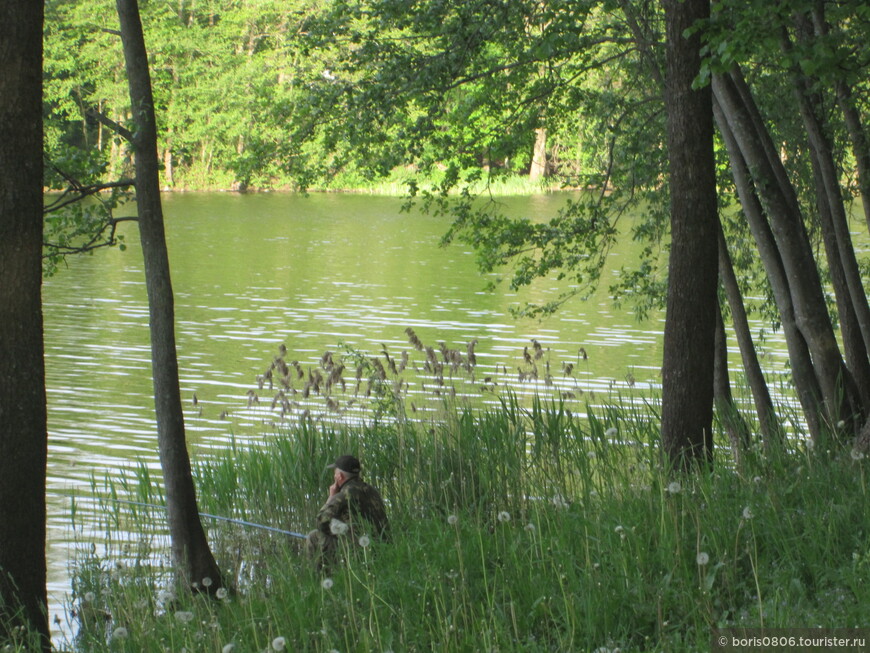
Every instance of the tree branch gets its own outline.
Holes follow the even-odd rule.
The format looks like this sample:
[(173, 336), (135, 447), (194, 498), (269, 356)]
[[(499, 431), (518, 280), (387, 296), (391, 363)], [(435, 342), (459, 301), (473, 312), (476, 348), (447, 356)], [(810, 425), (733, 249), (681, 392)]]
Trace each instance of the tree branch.
[(87, 112), (87, 116), (96, 120), (108, 128), (117, 133), (130, 143), (135, 145), (135, 137), (133, 133), (118, 123), (109, 118), (94, 108), (90, 108)]

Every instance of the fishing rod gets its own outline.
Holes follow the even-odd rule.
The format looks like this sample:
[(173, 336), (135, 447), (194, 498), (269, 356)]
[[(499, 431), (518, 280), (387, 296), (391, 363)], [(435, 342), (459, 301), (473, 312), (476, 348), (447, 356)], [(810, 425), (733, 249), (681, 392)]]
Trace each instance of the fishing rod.
[[(244, 520), (201, 512), (198, 512), (199, 516), (212, 519), (260, 529), (301, 539), (306, 539), (306, 535), (297, 532), (281, 529)], [(128, 500), (112, 497), (106, 497), (111, 501), (124, 504), (157, 509), (166, 510), (166, 506), (164, 505)], [(64, 493), (53, 493), (76, 500), (82, 499), (96, 502), (100, 500), (96, 497), (78, 496)]]

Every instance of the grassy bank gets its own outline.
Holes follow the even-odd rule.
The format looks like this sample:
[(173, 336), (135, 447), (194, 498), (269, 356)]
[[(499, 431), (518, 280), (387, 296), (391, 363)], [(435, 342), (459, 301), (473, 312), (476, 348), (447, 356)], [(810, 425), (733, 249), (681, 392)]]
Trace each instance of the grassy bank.
[(639, 412), (603, 408), (580, 421), (558, 403), (538, 403), (523, 411), (509, 397), (480, 413), (456, 409), (439, 425), (391, 424), (353, 429), (304, 425), (267, 436), (260, 446), (231, 447), (219, 458), (201, 462), (196, 468), (202, 511), (305, 533), (331, 481), (324, 467), (340, 452), (357, 451), (367, 476), (390, 502), (393, 541), (359, 547), (325, 574), (313, 571), (301, 558), (298, 539), (225, 522), (209, 522), (216, 555), (232, 591), (218, 600), (175, 593), (162, 558), (162, 513), (111, 500), (112, 495), (149, 504), (161, 499), (145, 470), (101, 490), (107, 498), (102, 513), (109, 542), (106, 552), (85, 548), (77, 560), (71, 609), (79, 626), (79, 639), (68, 646), (90, 651), (301, 651), (708, 651), (712, 626), (851, 627), (864, 626), (870, 598), (870, 543), (866, 461), (848, 453), (815, 452), (801, 447), (773, 459), (748, 455), (741, 470), (732, 468), (723, 452), (715, 472), (676, 479), (660, 471), (657, 423)]

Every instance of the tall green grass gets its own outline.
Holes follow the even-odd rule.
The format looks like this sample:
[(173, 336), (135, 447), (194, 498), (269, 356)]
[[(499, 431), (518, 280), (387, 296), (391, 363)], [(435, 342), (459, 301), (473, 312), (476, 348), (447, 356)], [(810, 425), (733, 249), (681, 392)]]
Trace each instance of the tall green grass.
[[(130, 509), (111, 497), (154, 500), (153, 481), (142, 468), (125, 481), (105, 486), (107, 550), (84, 550), (75, 567), (72, 604), (79, 635), (68, 647), (91, 651), (254, 651), (275, 650), (312, 651), (708, 651), (713, 626), (854, 627), (866, 625), (866, 606), (870, 604), (870, 543), (866, 461), (848, 452), (815, 452), (799, 447), (786, 452), (745, 456), (738, 470), (721, 450), (715, 471), (677, 478), (666, 476), (659, 465), (658, 424), (638, 407), (590, 409), (585, 420), (572, 416), (561, 402), (536, 401), (526, 410), (508, 395), (496, 406), (477, 411), (455, 406), (439, 424), (396, 423), (356, 428), (303, 424), (270, 435), (261, 446), (230, 446), (223, 454), (195, 465), (202, 510), (305, 533), (324, 498), (331, 479), (325, 466), (341, 453), (354, 452), (362, 459), (365, 478), (380, 488), (389, 504), (393, 539), (346, 551), (346, 561), (318, 574), (304, 561), (298, 539), (224, 522), (211, 522), (212, 544), (232, 591), (219, 600), (176, 592), (160, 552), (161, 513)], [(123, 534), (142, 533), (141, 541)]]

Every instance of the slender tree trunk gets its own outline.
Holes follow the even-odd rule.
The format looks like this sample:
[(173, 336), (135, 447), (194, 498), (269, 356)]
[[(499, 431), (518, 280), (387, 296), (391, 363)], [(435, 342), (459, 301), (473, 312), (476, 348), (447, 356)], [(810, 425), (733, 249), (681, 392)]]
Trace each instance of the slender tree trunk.
[[(43, 3), (0, 0), (0, 135), (0, 340), (0, 536), (0, 643), (17, 651), (16, 641), (27, 649), (50, 650), (46, 587), (46, 514), (45, 491), (47, 446), (47, 428), (42, 310), (41, 306), (43, 197), (42, 63)], [(36, 631), (41, 641), (29, 643), (14, 634), (18, 626)]]
[(671, 245), (663, 359), (662, 418), (662, 446), (668, 463), (676, 469), (687, 470), (699, 464), (712, 464), (712, 425), (717, 266), (717, 226), (718, 222), (713, 144), (712, 96), (709, 87), (693, 89), (692, 84), (700, 69), (700, 37), (696, 35), (687, 38), (684, 34), (689, 27), (709, 16), (709, 0), (664, 0), (667, 49), (666, 103), (670, 162), (671, 224)]
[[(835, 79), (834, 86), (837, 100), (844, 118), (856, 163), (858, 180), (865, 219), (870, 230), (870, 143), (859, 112), (856, 108), (851, 87), (842, 79)], [(816, 35), (826, 38), (831, 31), (824, 14), (824, 3), (818, 1), (812, 11), (812, 18)]]
[(795, 320), (808, 346), (822, 393), (825, 412), (831, 429), (836, 428), (841, 419), (854, 434), (863, 422), (861, 404), (853, 379), (842, 358), (828, 314), (820, 279), (801, 214), (795, 208), (797, 204), (793, 188), (780, 182), (785, 173), (780, 160), (769, 156), (769, 149), (763, 144), (770, 139), (766, 131), (758, 133), (751, 117), (754, 110), (747, 108), (745, 94), (735, 92), (734, 75), (714, 75), (714, 88), (725, 117), (749, 169), (752, 173), (754, 185), (765, 208), (787, 278), (795, 314)]
[(778, 421), (772, 399), (760, 365), (752, 338), (744, 303), (721, 226), (718, 230), (719, 273), (731, 313), (735, 334), (741, 354), (744, 370), (753, 398), (765, 448), (770, 449), (773, 445), (782, 443), (784, 435)]
[(743, 452), (748, 448), (750, 441), (750, 433), (747, 425), (734, 402), (730, 384), (727, 354), (727, 339), (721, 310), (717, 305), (716, 314), (715, 345), (714, 360), (714, 404), (720, 421), (729, 437), (730, 444), (735, 461), (740, 464)]
[[(870, 373), (870, 360), (866, 357), (870, 347), (870, 311), (851, 237), (846, 210), (839, 181), (839, 177), (830, 142), (817, 111), (818, 99), (811, 90), (812, 82), (798, 70), (792, 69), (792, 75), (794, 92), (808, 137), (816, 183), (817, 194), (829, 265), (838, 295), (838, 304), (841, 308), (841, 322), (848, 323), (849, 335), (859, 335), (864, 343), (853, 337), (843, 341), (847, 359), (854, 364), (849, 366), (858, 379), (867, 380)], [(799, 29), (807, 40), (812, 32), (812, 25), (798, 18)], [(787, 55), (792, 49), (787, 32), (783, 29), (781, 43)], [(865, 410), (870, 402), (870, 386), (863, 386), (862, 404)], [(862, 386), (860, 381), (856, 384), (860, 390)]]
[(200, 521), (186, 442), (179, 383), (174, 328), (174, 304), (159, 187), (159, 173), (156, 126), (146, 48), (136, 0), (117, 0), (131, 100), (137, 127), (135, 147), (136, 191), (139, 224), (149, 305), (154, 389), (160, 458), (164, 478), (173, 560), (180, 581), (196, 589), (201, 588), (203, 579), (210, 579), (209, 592), (221, 586), (221, 578)]
[[(788, 277), (761, 204), (755, 192), (748, 167), (717, 99), (714, 95), (714, 114), (728, 152), (733, 176), (743, 210), (757, 247), (778, 308), (787, 346), (796, 389), (807, 423), (811, 437), (817, 441), (821, 436), (821, 415), (822, 395), (807, 344), (797, 325)], [(716, 77), (714, 81), (714, 92), (724, 82)]]

